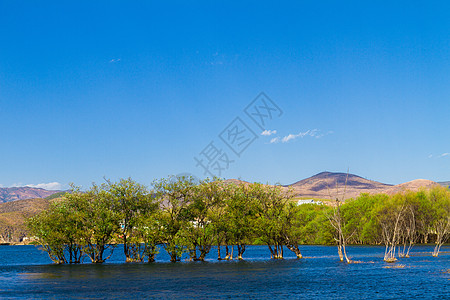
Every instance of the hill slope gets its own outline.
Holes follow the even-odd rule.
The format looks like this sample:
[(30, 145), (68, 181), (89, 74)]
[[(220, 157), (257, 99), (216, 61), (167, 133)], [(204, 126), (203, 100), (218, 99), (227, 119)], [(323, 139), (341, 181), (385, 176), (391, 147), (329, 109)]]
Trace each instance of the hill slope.
[(13, 201), (0, 204), (0, 242), (20, 242), (27, 234), (27, 230), (25, 222), (26, 219), (48, 208), (50, 204), (49, 200), (37, 198), (39, 199), (30, 199)]
[(407, 190), (417, 191), (421, 188), (429, 188), (435, 185), (439, 184), (433, 181), (422, 179), (418, 179), (416, 180), (410, 181), (405, 183), (399, 184), (386, 189), (386, 190), (382, 191), (383, 193), (392, 194), (398, 193)]

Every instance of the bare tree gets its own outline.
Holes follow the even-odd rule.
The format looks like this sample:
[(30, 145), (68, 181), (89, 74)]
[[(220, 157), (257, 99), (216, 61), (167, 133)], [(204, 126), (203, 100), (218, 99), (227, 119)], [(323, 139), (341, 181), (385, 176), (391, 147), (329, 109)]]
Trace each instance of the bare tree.
[(402, 245), (399, 249), (399, 257), (409, 257), (410, 250), (416, 242), (417, 238), (416, 229), (416, 212), (411, 204), (407, 204), (404, 211), (403, 216), (401, 219), (401, 227), (400, 240)]
[(432, 256), (437, 257), (439, 254), (441, 246), (447, 241), (450, 235), (450, 193), (447, 189), (440, 187), (435, 187), (429, 191), (429, 196), (432, 203), (433, 209), (433, 214), (432, 229), (434, 234), (436, 234), (436, 239), (435, 243), (436, 245), (432, 254)]
[(327, 217), (333, 227), (336, 231), (335, 240), (336, 240), (340, 261), (344, 261), (344, 258), (347, 263), (351, 263), (351, 260), (348, 258), (346, 249), (347, 239), (348, 238), (344, 233), (344, 221), (342, 217), (341, 211), (341, 207), (345, 200), (345, 196), (348, 182), (349, 172), (347, 171), (342, 195), (340, 195), (338, 179), (336, 179), (335, 194), (333, 198), (331, 191), (329, 187), (327, 181), (327, 186), (328, 192), (330, 199), (335, 199), (335, 204), (331, 212), (327, 214)]
[(385, 250), (384, 261), (389, 262), (396, 262), (396, 250), (398, 245), (400, 241), (402, 219), (404, 214), (405, 208), (404, 204), (393, 205), (392, 201), (390, 201), (380, 209), (377, 216), (380, 225), (382, 230), (382, 235), (383, 241), (385, 245)]

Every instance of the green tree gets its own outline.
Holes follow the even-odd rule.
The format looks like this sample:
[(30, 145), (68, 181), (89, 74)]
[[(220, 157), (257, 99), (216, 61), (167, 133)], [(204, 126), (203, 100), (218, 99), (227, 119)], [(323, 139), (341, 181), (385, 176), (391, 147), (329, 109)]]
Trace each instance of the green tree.
[(160, 210), (149, 210), (144, 213), (141, 213), (133, 218), (136, 219), (132, 222), (135, 224), (132, 235), (128, 238), (130, 255), (133, 261), (142, 262), (146, 260), (149, 262), (155, 262), (155, 255), (159, 253), (157, 245), (163, 242), (160, 218), (161, 214)]
[(292, 193), (283, 191), (280, 186), (272, 186), (256, 183), (249, 186), (248, 192), (255, 202), (257, 209), (257, 216), (255, 224), (256, 233), (258, 237), (258, 239), (268, 246), (272, 259), (283, 259), (283, 247), (286, 243), (286, 239), (289, 226), (288, 222), (289, 218), (288, 211), (286, 209), (288, 201), (292, 198)]
[(363, 193), (355, 199), (347, 199), (341, 208), (342, 217), (345, 221), (344, 231), (344, 235), (347, 236), (348, 242), (352, 244), (378, 244), (382, 243), (380, 236), (381, 232), (374, 212), (377, 203), (385, 201), (389, 196), (385, 194), (380, 194), (372, 195)]
[(60, 211), (65, 207), (59, 203), (53, 203), (48, 211), (46, 210), (33, 217), (28, 220), (28, 227), (32, 235), (37, 238), (37, 241), (48, 254), (50, 259), (55, 263), (60, 264), (67, 263), (65, 249), (68, 242), (67, 233), (65, 229), (66, 227), (64, 216), (64, 214)]
[(287, 228), (285, 240), (287, 248), (296, 254), (297, 259), (303, 257), (300, 250), (300, 245), (307, 244), (330, 243), (330, 232), (329, 223), (325, 215), (326, 206), (315, 204), (306, 204), (298, 205), (291, 201), (286, 208), (286, 219), (288, 227)]
[[(119, 215), (114, 209), (114, 200), (109, 193), (102, 188), (94, 184), (91, 189), (84, 193), (79, 195), (78, 201), (78, 205), (83, 226), (84, 238), (83, 251), (90, 259), (92, 263), (102, 263), (110, 258), (116, 245), (113, 236), (119, 232)], [(109, 252), (106, 258), (104, 256), (105, 252)]]
[[(251, 241), (254, 236), (255, 230), (255, 222), (257, 211), (256, 200), (252, 197), (250, 192), (252, 188), (250, 184), (241, 183), (239, 184), (229, 184), (227, 188), (228, 195), (227, 197), (225, 218), (227, 219), (228, 226), (228, 231), (230, 234), (230, 239), (235, 246), (236, 244), (238, 252), (237, 259), (242, 260), (246, 247)], [(233, 258), (233, 246), (229, 259)]]
[(153, 212), (157, 209), (157, 205), (153, 198), (149, 193), (146, 187), (136, 182), (130, 178), (126, 179), (122, 179), (118, 182), (112, 182), (108, 180), (104, 188), (112, 198), (113, 209), (120, 221), (120, 234), (122, 238), (124, 247), (124, 251), (126, 262), (141, 261), (145, 255), (144, 252), (148, 250), (145, 245), (140, 245), (143, 231), (139, 227), (144, 225), (141, 215), (150, 218)]
[[(206, 255), (209, 253), (216, 238), (217, 229), (213, 221), (214, 220), (214, 216), (223, 205), (224, 198), (222, 181), (218, 179), (214, 179), (213, 181), (206, 179), (193, 188), (192, 200), (188, 208), (190, 220), (183, 232), (187, 242), (191, 247), (190, 251), (191, 259), (195, 260), (204, 261)], [(196, 255), (198, 251), (199, 256)]]
[(171, 262), (175, 262), (180, 260), (182, 255), (187, 249), (186, 241), (182, 233), (182, 229), (189, 226), (189, 219), (190, 217), (188, 208), (193, 199), (194, 189), (196, 184), (193, 178), (183, 176), (179, 177), (171, 176), (171, 177), (158, 180), (153, 183), (156, 194), (159, 200), (159, 204), (162, 211), (160, 220), (165, 249), (171, 258)]
[(33, 235), (37, 237), (39, 242), (52, 260), (56, 263), (80, 263), (83, 255), (85, 254), (90, 258), (93, 263), (101, 263), (108, 259), (103, 257), (104, 251), (110, 249), (112, 254), (113, 245), (111, 245), (113, 234), (117, 231), (118, 225), (116, 214), (113, 212), (111, 198), (106, 192), (99, 187), (94, 185), (90, 190), (84, 193), (79, 191), (79, 189), (74, 187), (71, 193), (67, 193), (63, 199), (52, 203), (49, 209), (28, 220), (28, 225)]

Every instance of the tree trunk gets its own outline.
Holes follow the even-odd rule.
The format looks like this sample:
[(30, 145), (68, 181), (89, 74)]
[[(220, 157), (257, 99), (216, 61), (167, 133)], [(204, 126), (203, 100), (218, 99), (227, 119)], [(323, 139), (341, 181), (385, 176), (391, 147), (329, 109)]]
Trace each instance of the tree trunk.
[(176, 251), (172, 251), (170, 254), (171, 259), (170, 261), (174, 263), (175, 262), (179, 261), (180, 260), (177, 255)]
[(346, 251), (346, 247), (345, 240), (343, 240), (342, 247), (342, 251), (345, 259), (347, 263), (351, 263), (351, 261), (348, 257)]
[(220, 244), (219, 242), (217, 248), (218, 246), (218, 260), (222, 260), (221, 255), (221, 249)]
[(340, 261), (343, 261), (344, 259), (342, 251), (342, 247), (339, 243), (338, 245), (338, 253)]
[(229, 247), (230, 246), (226, 245), (226, 255), (225, 260), (233, 260), (233, 252), (234, 246), (231, 246), (231, 252), (229, 251)]
[(239, 260), (243, 260), (243, 254), (245, 251), (245, 245), (239, 244), (237, 245), (238, 251), (238, 255), (237, 259)]
[(189, 260), (191, 261), (195, 261), (199, 260), (197, 258), (196, 248), (192, 248), (194, 249), (190, 249), (189, 252)]
[(301, 251), (299, 250), (298, 245), (287, 245), (287, 247), (290, 251), (294, 252), (297, 258), (297, 259), (301, 259), (302, 257)]
[(268, 247), (270, 251), (271, 255), (271, 259), (274, 259), (276, 256), (274, 249), (271, 248), (273, 247), (269, 244), (268, 243)]

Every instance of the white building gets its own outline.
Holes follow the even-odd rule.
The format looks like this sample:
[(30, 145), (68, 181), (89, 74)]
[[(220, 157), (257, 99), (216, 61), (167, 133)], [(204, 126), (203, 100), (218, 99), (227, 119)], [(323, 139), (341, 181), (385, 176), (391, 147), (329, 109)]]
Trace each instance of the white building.
[(324, 204), (320, 201), (317, 201), (313, 199), (302, 199), (297, 201), (297, 205), (308, 204), (318, 204), (316, 205)]

